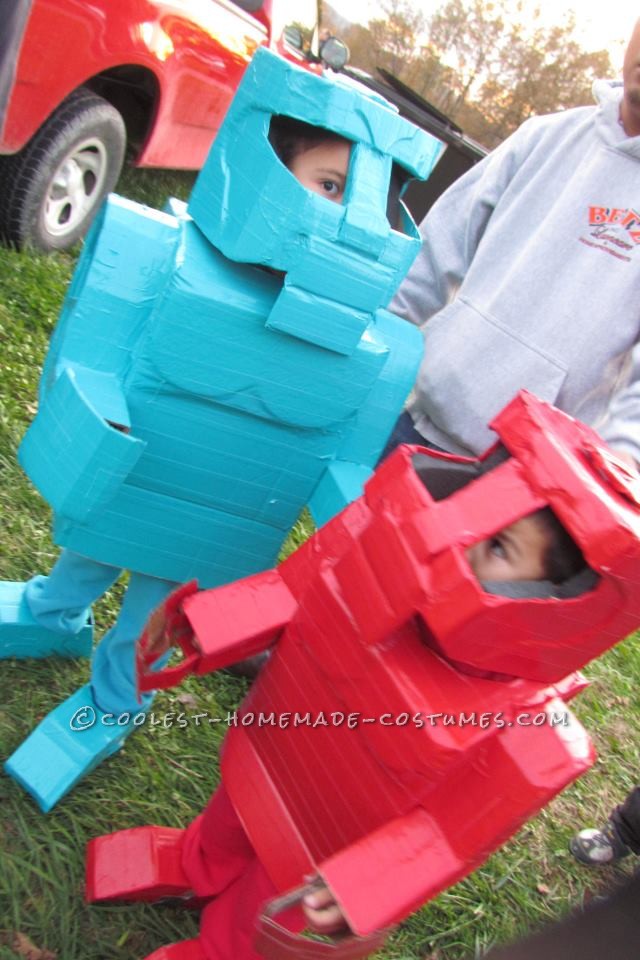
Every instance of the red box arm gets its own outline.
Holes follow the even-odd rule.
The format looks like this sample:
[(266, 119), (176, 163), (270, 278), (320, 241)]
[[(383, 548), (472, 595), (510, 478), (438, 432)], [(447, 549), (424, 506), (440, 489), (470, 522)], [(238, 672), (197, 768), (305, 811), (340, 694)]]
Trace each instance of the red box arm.
[[(153, 614), (139, 643), (138, 656), (138, 682), (140, 691), (176, 686), (189, 674), (206, 674), (265, 650), (273, 644), (296, 612), (298, 604), (277, 570), (270, 570), (212, 590), (198, 591), (195, 583), (181, 587)], [(168, 648), (179, 645), (185, 655), (183, 661), (175, 666), (153, 670), (152, 665)]]

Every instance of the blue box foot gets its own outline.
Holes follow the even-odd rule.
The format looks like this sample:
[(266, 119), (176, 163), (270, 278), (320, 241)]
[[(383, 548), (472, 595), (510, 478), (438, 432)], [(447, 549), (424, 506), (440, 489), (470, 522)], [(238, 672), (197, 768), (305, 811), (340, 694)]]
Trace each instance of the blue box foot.
[(6, 772), (34, 797), (43, 812), (47, 812), (83, 778), (101, 762), (121, 748), (126, 738), (135, 728), (132, 720), (126, 725), (118, 725), (116, 715), (106, 714), (96, 705), (90, 686), (86, 685), (52, 711), (6, 761), (4, 767)]
[(70, 658), (91, 656), (93, 644), (93, 625), (90, 619), (77, 634), (60, 634), (40, 625), (34, 620), (24, 598), (25, 583), (0, 580), (0, 660), (11, 657), (22, 658), (42, 658), (54, 655)]

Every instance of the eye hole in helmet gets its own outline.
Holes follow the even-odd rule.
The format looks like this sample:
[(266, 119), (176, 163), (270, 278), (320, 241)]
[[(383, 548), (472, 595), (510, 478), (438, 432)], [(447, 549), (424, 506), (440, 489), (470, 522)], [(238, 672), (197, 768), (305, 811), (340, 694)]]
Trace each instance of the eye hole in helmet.
[[(466, 548), (465, 555), (472, 572), (487, 593), (516, 598), (576, 597), (592, 589), (599, 578), (587, 565), (582, 552), (550, 507), (544, 507), (496, 531), (493, 535)], [(474, 460), (458, 462), (417, 453), (413, 458), (413, 464), (419, 477), (434, 500), (443, 500), (504, 460), (509, 454), (500, 446), (483, 463)]]
[(585, 570), (586, 565), (582, 552), (549, 507), (545, 507), (506, 526), (489, 537), (470, 545), (465, 552), (466, 558), (474, 574), (488, 592), (504, 594), (503, 585), (515, 582), (541, 585), (529, 591), (530, 596), (545, 596), (556, 595), (555, 588), (567, 582)]
[(401, 201), (406, 187), (411, 179), (411, 174), (398, 164), (394, 162), (392, 168), (387, 201), (386, 215), (390, 226), (394, 230), (401, 233), (407, 233), (405, 221), (407, 216), (404, 206)]
[(348, 180), (352, 142), (330, 130), (314, 126), (287, 116), (274, 115), (271, 120), (269, 132), (269, 141), (279, 159), (305, 188), (335, 203), (342, 203)]
[(417, 453), (412, 458), (413, 467), (420, 480), (429, 493), (433, 500), (438, 501), (446, 498), (462, 488), (475, 479), (483, 472), (479, 461), (475, 460), (452, 459), (434, 454), (427, 454)]

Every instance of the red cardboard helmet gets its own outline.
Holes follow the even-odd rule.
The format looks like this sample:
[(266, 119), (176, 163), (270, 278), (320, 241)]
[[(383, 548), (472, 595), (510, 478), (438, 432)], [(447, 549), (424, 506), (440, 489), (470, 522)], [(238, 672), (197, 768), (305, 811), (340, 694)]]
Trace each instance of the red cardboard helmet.
[[(380, 549), (368, 543), (369, 562), (384, 564), (387, 584), (391, 575), (395, 581), (387, 595), (399, 612), (408, 606), (417, 610), (424, 624), (427, 643), (464, 672), (501, 675), (552, 683), (584, 665), (637, 627), (640, 616), (640, 476), (610, 450), (594, 431), (523, 390), (490, 424), (501, 443), (476, 461), (411, 445), (399, 448), (378, 470), (366, 487), (365, 501), (383, 522), (363, 533), (363, 539), (380, 538)], [(474, 575), (464, 553), (472, 544), (488, 538), (510, 524), (548, 505), (583, 552), (589, 569), (562, 584), (516, 582), (501, 584), (481, 584)]]

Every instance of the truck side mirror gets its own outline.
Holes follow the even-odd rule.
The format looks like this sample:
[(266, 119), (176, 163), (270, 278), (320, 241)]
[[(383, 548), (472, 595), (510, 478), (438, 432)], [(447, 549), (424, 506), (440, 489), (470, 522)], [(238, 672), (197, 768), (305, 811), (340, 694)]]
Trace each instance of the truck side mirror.
[(346, 44), (335, 36), (330, 36), (321, 41), (319, 48), (319, 56), (323, 63), (330, 68), (336, 71), (340, 70), (347, 64), (349, 57), (349, 50)]
[(284, 30), (284, 38), (287, 43), (296, 49), (301, 50), (303, 49), (303, 37), (302, 32), (298, 26), (292, 25), (287, 25)]

